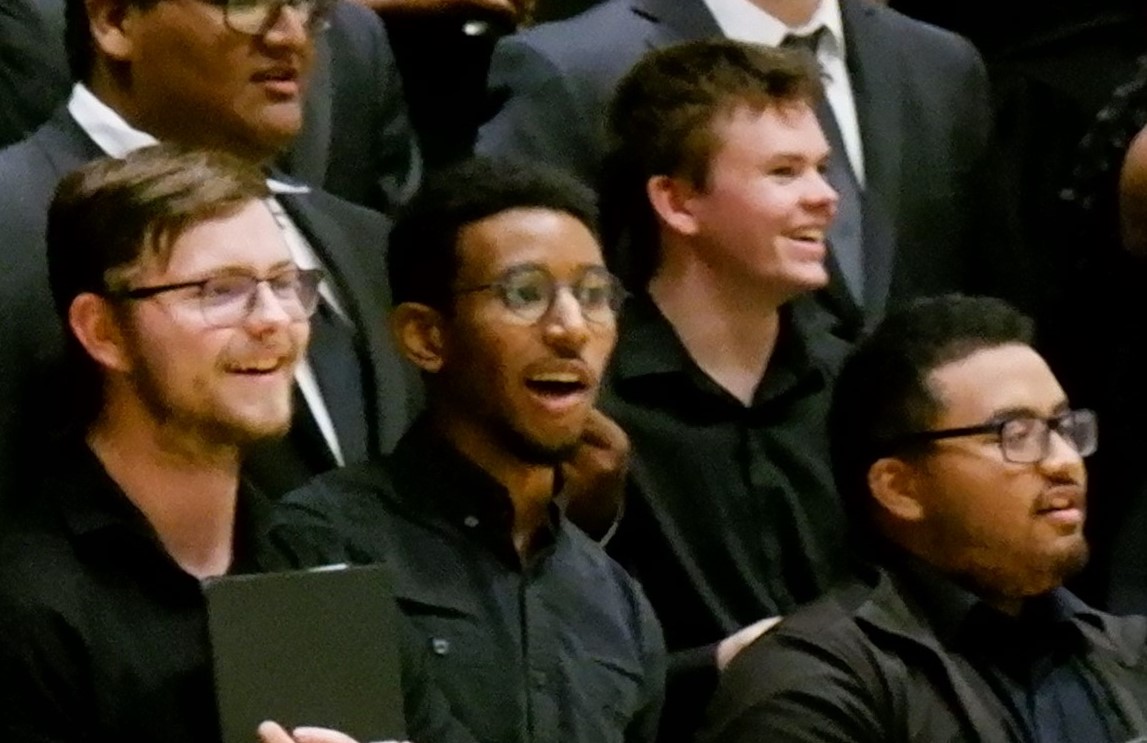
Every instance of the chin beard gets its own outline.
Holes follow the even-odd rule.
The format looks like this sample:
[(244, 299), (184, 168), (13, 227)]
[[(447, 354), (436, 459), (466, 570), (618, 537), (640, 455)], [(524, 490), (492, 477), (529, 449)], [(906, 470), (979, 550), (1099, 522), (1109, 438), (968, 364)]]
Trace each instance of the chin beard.
[(580, 439), (576, 438), (573, 441), (547, 445), (506, 424), (501, 432), (500, 438), (505, 449), (512, 455), (524, 463), (534, 465), (556, 466), (570, 459), (578, 447)]

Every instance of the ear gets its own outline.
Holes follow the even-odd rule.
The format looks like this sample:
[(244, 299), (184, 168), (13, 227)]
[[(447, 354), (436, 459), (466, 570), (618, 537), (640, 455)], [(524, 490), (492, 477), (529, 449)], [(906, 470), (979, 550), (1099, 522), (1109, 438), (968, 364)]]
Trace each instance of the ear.
[(870, 492), (883, 510), (898, 520), (913, 522), (920, 521), (924, 515), (924, 509), (918, 495), (916, 472), (911, 464), (899, 458), (887, 457), (875, 461), (869, 469), (867, 479)]
[(647, 197), (654, 211), (662, 222), (670, 229), (683, 235), (693, 235), (699, 230), (698, 223), (692, 210), (693, 200), (697, 193), (697, 189), (683, 177), (659, 175), (649, 179), (646, 184)]
[(122, 332), (107, 300), (93, 293), (82, 293), (73, 300), (68, 313), (68, 323), (72, 332), (88, 354), (100, 365), (110, 370), (127, 373), (131, 368), (130, 359), (126, 351)]
[(129, 60), (133, 50), (131, 33), (134, 16), (140, 12), (123, 0), (85, 0), (93, 44), (96, 52), (118, 62), (123, 62)]
[(407, 358), (424, 372), (437, 373), (442, 367), (445, 360), (445, 351), (443, 318), (440, 312), (424, 304), (409, 302), (400, 304), (392, 311), (390, 323), (393, 337), (399, 349)]

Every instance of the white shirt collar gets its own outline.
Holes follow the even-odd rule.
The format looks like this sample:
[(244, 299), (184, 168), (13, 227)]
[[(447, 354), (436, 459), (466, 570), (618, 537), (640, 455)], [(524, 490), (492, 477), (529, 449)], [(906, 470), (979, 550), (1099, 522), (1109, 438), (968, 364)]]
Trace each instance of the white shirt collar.
[(809, 22), (796, 28), (790, 28), (749, 0), (704, 0), (725, 36), (736, 41), (762, 44), (774, 47), (780, 45), (787, 34), (804, 35), (824, 26), (827, 32), (824, 36), (835, 42), (835, 49), (843, 58), (844, 50), (844, 32), (839, 0), (821, 0)]
[[(134, 150), (158, 144), (154, 137), (133, 127), (117, 112), (97, 97), (83, 84), (75, 83), (66, 108), (80, 127), (106, 155), (121, 159)], [(267, 178), (267, 184), (273, 194), (301, 194), (310, 192), (309, 187), (289, 183), (273, 178)]]

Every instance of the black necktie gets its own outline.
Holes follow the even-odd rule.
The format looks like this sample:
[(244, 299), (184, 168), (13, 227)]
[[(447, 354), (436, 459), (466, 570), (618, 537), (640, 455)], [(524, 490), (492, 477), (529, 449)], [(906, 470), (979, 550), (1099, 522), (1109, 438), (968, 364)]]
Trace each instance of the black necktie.
[[(851, 295), (861, 307), (864, 303), (865, 269), (863, 238), (863, 215), (861, 205), (861, 188), (849, 160), (836, 118), (826, 98), (822, 96), (816, 101), (816, 114), (832, 150), (826, 177), (838, 194), (837, 213), (829, 231), (829, 240), (834, 260)], [(802, 50), (813, 55), (814, 62), (821, 37), (826, 29), (822, 27), (806, 35), (788, 34), (780, 45), (785, 48)], [(821, 69), (818, 61), (816, 69)]]
[(322, 393), (322, 397), (335, 429), (344, 460), (347, 464), (364, 461), (368, 451), (367, 413), (363, 382), (363, 366), (353, 328), (324, 299), (320, 299), (318, 308), (311, 320), (311, 334), (308, 352), (308, 359)]

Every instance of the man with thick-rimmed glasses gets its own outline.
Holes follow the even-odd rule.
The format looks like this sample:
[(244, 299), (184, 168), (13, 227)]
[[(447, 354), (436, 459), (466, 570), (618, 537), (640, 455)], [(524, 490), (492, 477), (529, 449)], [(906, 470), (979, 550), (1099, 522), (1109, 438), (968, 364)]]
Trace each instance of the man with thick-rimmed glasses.
[(953, 295), (919, 301), (891, 314), (854, 350), (837, 379), (829, 422), (835, 478), (849, 512), (856, 545), (872, 565), (871, 580), (844, 587), (786, 618), (774, 631), (743, 651), (724, 673), (703, 740), (736, 743), (761, 740), (879, 742), (894, 740), (1076, 741), (1121, 743), (1147, 735), (1147, 619), (1114, 617), (1092, 609), (1062, 587), (1084, 565), (1089, 551), (1083, 529), (1087, 505), (1084, 457), (1097, 450), (1096, 418), (1090, 411), (1073, 409), (1048, 365), (1032, 347), (1031, 321), (1000, 300)]
[(566, 177), (526, 168), (475, 161), (432, 178), (397, 219), (388, 260), (397, 303), (390, 323), (399, 345), (425, 381), (427, 408), (388, 458), (326, 474), (281, 501), (285, 521), (297, 528), (324, 530), (356, 560), (389, 565), (400, 606), (433, 654), (430, 665), (455, 715), (483, 743), (650, 743), (658, 723), (666, 661), (659, 624), (637, 583), (569, 520), (557, 504), (570, 492), (570, 460), (609, 425), (595, 407), (599, 382), (616, 338), (618, 312), (625, 292), (605, 267), (596, 235), (593, 197)]
[[(58, 416), (49, 413), (56, 395), (43, 389), (41, 368), (57, 361), (63, 338), (44, 286), (43, 233), (48, 202), (59, 178), (87, 161), (106, 154), (118, 157), (157, 141), (222, 150), (265, 168), (293, 139), (303, 123), (304, 97), (315, 56), (316, 36), (325, 24), (332, 0), (72, 0), (68, 5), (68, 48), (76, 84), (66, 105), (32, 137), (0, 154), (0, 182), (9, 185), (0, 199), (0, 219), (5, 231), (3, 282), (0, 286), (0, 332), (5, 338), (0, 366), (0, 492), (14, 490), (19, 464), (30, 459), (43, 437), (27, 436), (28, 423), (54, 425)], [(384, 263), (387, 222), (383, 217), (315, 190), (272, 177), (267, 201), (298, 267), (324, 270), (310, 349), (296, 370), (296, 414), (288, 437), (251, 454), (246, 474), (273, 496), (302, 484), (315, 474), (389, 450), (407, 424), (415, 400), (409, 398), (405, 372), (380, 323), (389, 302)]]
[[(261, 170), (230, 156), (162, 147), (137, 151), (121, 161), (105, 157), (64, 179), (49, 216), (48, 260), (52, 298), (68, 334), (68, 385), (76, 402), (74, 425), (41, 454), (39, 478), (21, 491), (22, 508), (4, 518), (0, 550), (0, 737), (7, 743), (106, 741), (149, 743), (210, 743), (220, 740), (202, 581), (216, 576), (280, 571), (346, 559), (300, 529), (272, 534), (271, 504), (239, 471), (251, 449), (286, 432), (292, 420), (294, 369), (304, 355), (317, 305), (319, 273), (296, 266), (266, 200), (268, 188)], [(409, 733), (421, 742), (474, 743), (452, 718), (422, 664), (423, 648), (400, 635), (403, 705)], [(293, 734), (295, 743), (346, 743), (346, 737), (304, 731)], [(268, 724), (264, 743), (284, 741), (285, 732)]]

